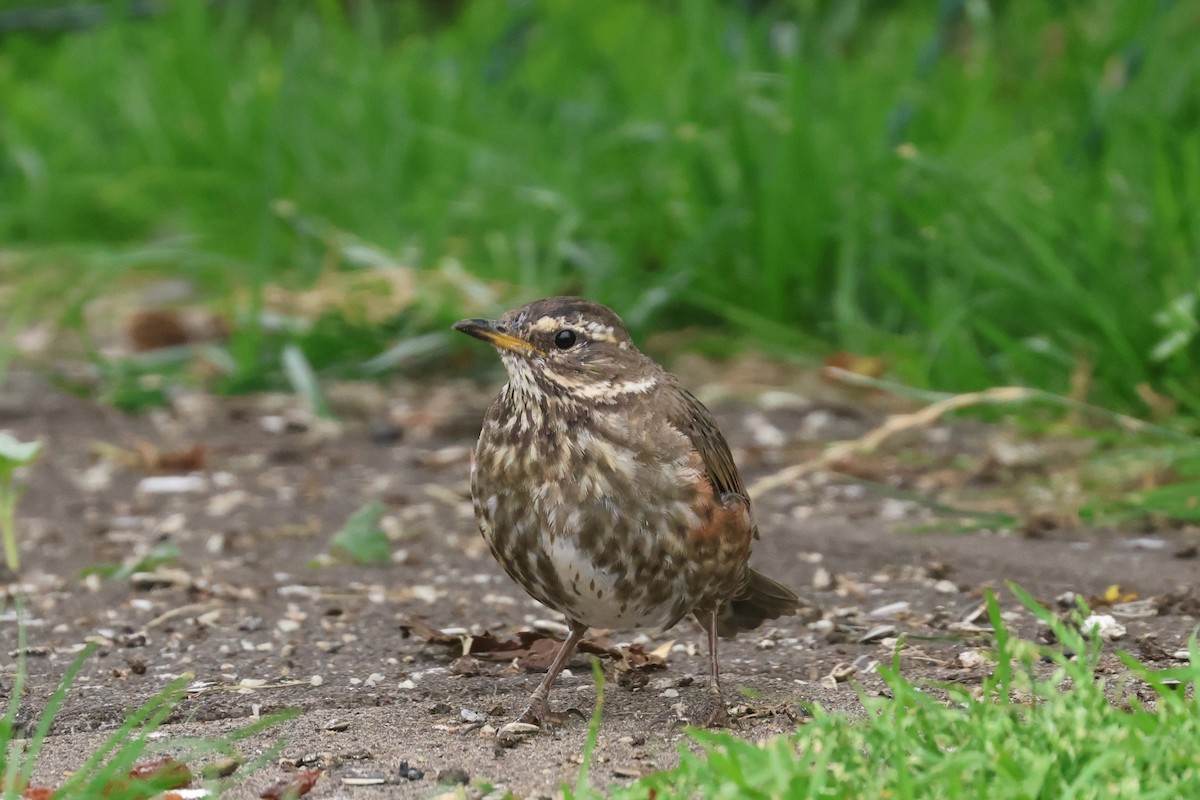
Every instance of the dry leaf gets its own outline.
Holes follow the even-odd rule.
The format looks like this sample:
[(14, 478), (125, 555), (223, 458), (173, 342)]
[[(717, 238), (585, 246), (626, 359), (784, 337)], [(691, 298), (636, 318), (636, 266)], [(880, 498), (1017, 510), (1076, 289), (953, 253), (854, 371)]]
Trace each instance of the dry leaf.
[(323, 773), (321, 769), (309, 769), (297, 771), (286, 777), (280, 779), (263, 791), (259, 796), (265, 800), (292, 800), (310, 792)]
[(206, 447), (198, 441), (187, 448), (178, 450), (163, 450), (152, 443), (138, 439), (129, 450), (101, 441), (92, 442), (91, 451), (101, 459), (126, 469), (136, 469), (148, 474), (173, 473), (185, 473), (203, 470), (206, 465)]
[(1112, 584), (1101, 595), (1088, 597), (1088, 602), (1091, 607), (1108, 607), (1117, 604), (1131, 602), (1138, 599), (1137, 593), (1124, 591), (1119, 584)]
[(129, 779), (136, 781), (154, 782), (161, 789), (177, 789), (189, 786), (192, 781), (192, 774), (186, 764), (173, 758), (164, 756), (149, 762), (137, 765), (131, 769), (128, 775)]
[(130, 315), (126, 322), (125, 330), (128, 341), (134, 351), (141, 352), (201, 342), (228, 340), (230, 334), (228, 321), (204, 309), (183, 310), (172, 308), (159, 308), (139, 310)]
[[(414, 635), (431, 644), (447, 647), (456, 658), (468, 654), (480, 660), (503, 662), (516, 662), (519, 667), (530, 672), (545, 672), (552, 662), (561, 642), (547, 634), (536, 631), (519, 631), (514, 638), (499, 638), (490, 632), (467, 636), (448, 634), (432, 627), (417, 619), (411, 619), (400, 626), (403, 636)], [(666, 655), (673, 641), (648, 653), (641, 645), (635, 644), (623, 650), (585, 638), (578, 644), (577, 653), (595, 655), (612, 659), (634, 669), (644, 670), (665, 668)]]

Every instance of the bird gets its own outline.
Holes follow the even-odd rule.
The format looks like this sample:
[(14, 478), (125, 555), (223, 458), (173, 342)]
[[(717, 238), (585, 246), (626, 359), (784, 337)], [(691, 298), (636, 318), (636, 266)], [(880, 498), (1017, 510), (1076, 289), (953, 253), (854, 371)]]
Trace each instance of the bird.
[(672, 374), (636, 348), (621, 318), (607, 306), (578, 297), (547, 297), (508, 311), (497, 319), (464, 319), (451, 326), (496, 348), (508, 377), (487, 410), (471, 461), (471, 491), (476, 522), (500, 567), (531, 596), (567, 619), (567, 633), (550, 666), (517, 721), (547, 729), (568, 719), (548, 707), (551, 688), (589, 628), (667, 630), (691, 614), (706, 634), (709, 654), (707, 693), (695, 718), (708, 728), (731, 725), (719, 680), (718, 637), (728, 638), (800, 609), (797, 594), (749, 566), (752, 543), (759, 535), (747, 493), (729, 447), (710, 411)]

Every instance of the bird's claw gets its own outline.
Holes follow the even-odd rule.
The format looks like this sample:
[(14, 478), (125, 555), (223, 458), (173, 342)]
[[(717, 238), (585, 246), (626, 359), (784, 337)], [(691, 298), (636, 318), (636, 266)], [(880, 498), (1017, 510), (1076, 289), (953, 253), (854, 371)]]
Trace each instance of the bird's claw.
[(542, 730), (550, 730), (568, 723), (573, 717), (583, 720), (588, 720), (587, 716), (582, 710), (572, 707), (560, 712), (552, 711), (543, 703), (537, 703), (531, 702), (515, 722), (519, 724), (533, 725)]
[(682, 727), (691, 726), (706, 728), (721, 728), (736, 729), (741, 727), (738, 719), (730, 715), (723, 698), (719, 695), (710, 695), (704, 700), (694, 705), (685, 712), (681, 707), (668, 718), (660, 718), (660, 723), (665, 723), (669, 732), (673, 732)]
[(530, 737), (549, 731), (568, 722), (572, 717), (587, 718), (581, 710), (574, 708), (561, 712), (550, 711), (543, 703), (531, 703), (518, 719), (503, 726), (497, 733), (497, 749), (516, 747), (521, 742)]
[(701, 727), (708, 728), (725, 728), (730, 729), (740, 727), (736, 719), (730, 716), (728, 709), (722, 696), (717, 694), (710, 696), (695, 715)]

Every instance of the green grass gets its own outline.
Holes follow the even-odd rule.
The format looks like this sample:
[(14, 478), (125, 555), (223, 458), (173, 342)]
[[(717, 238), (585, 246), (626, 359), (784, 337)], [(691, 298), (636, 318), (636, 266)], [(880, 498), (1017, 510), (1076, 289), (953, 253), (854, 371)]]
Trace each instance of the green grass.
[[(1115, 706), (1106, 692), (1119, 691), (1121, 678), (1110, 681), (1097, 673), (1099, 647), (1012, 587), (1024, 604), (1053, 628), (1061, 644), (1053, 649), (1015, 638), (1007, 631), (994, 598), (988, 599), (995, 636), (996, 665), (978, 693), (960, 685), (928, 686), (904, 678), (897, 663), (881, 672), (891, 696), (862, 696), (867, 718), (856, 722), (815, 706), (812, 720), (793, 734), (754, 744), (727, 733), (691, 732), (701, 754), (683, 748), (681, 765), (610, 793), (612, 798), (890, 798), (894, 800), (954, 799), (1169, 798), (1200, 796), (1200, 767), (1194, 753), (1200, 737), (1200, 648), (1192, 635), (1189, 665), (1156, 672), (1123, 655), (1132, 680), (1145, 682), (1155, 696), (1154, 707), (1146, 707), (1130, 696), (1127, 707)], [(597, 796), (580, 786), (573, 797)]]
[(14, 474), (17, 470), (30, 464), (36, 459), (41, 447), (41, 441), (21, 442), (5, 432), (0, 432), (0, 536), (3, 540), (4, 558), (5, 567), (14, 575), (18, 573), (20, 566), (19, 550), (16, 529), (16, 505), (25, 488), (24, 484), (14, 482)]
[[(824, 346), (887, 356), (903, 381), (953, 391), (1015, 381), (1063, 392), (1077, 360), (1094, 366), (1092, 401), (1142, 411), (1134, 389), (1142, 382), (1200, 412), (1195, 296), (1200, 270), (1200, 24), (1193, 3), (1102, 0), (1092, 3), (778, 1), (754, 15), (731, 3), (469, 3), (457, 17), (435, 19), (417, 4), (343, 4), (327, 0), (307, 4), (227, 3), (220, 14), (180, 1), (159, 17), (63, 34), (9, 33), (0, 52), (0, 235), (22, 275), (54, 275), (52, 303), (33, 291), (40, 309), (76, 304), (130, 276), (161, 272), (188, 277), (217, 299), (249, 287), (243, 310), (255, 308), (254, 290), (269, 281), (302, 286), (331, 255), (328, 243), (282, 222), (271, 208), (278, 199), (426, 269), (454, 257), (476, 275), (509, 283), (512, 298), (568, 290), (616, 304), (638, 330), (719, 322), (769, 347), (808, 351)], [(265, 345), (252, 335), (234, 355), (252, 375)], [(457, 310), (438, 306), (406, 333), (442, 326)]]
[[(184, 701), (190, 676), (182, 676), (169, 682), (163, 689), (138, 708), (129, 710), (123, 723), (60, 785), (45, 787), (57, 798), (105, 797), (114, 800), (142, 800), (179, 785), (180, 771), (190, 771), (196, 786), (201, 784), (200, 760), (218, 755), (238, 758), (234, 743), (297, 715), (294, 710), (275, 713), (230, 732), (218, 740), (177, 738), (153, 742), (150, 737)], [(16, 724), (27, 677), (24, 652), (26, 643), (24, 625), (19, 622), (17, 667), (5, 714), (0, 719), (0, 800), (16, 800), (30, 786), (35, 767), (56, 715), (60, 712), (83, 666), (96, 648), (91, 644), (76, 656), (44, 707), (32, 732), (20, 732)], [(214, 790), (217, 797), (222, 790), (251, 775), (275, 758), (285, 744), (282, 740), (239, 769), (231, 778), (205, 780), (204, 785)], [(134, 769), (156, 761), (169, 753), (171, 767), (139, 774)], [(22, 602), (15, 603), (19, 618), (22, 613)]]

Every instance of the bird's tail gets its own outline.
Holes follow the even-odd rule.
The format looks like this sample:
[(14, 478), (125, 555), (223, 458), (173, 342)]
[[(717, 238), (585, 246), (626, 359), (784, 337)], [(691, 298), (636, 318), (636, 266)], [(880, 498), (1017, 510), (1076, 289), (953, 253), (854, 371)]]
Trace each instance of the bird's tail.
[(795, 613), (803, 607), (800, 598), (790, 589), (750, 568), (747, 581), (740, 592), (721, 607), (717, 615), (717, 633), (724, 638), (731, 638), (740, 632), (756, 629), (766, 621)]

